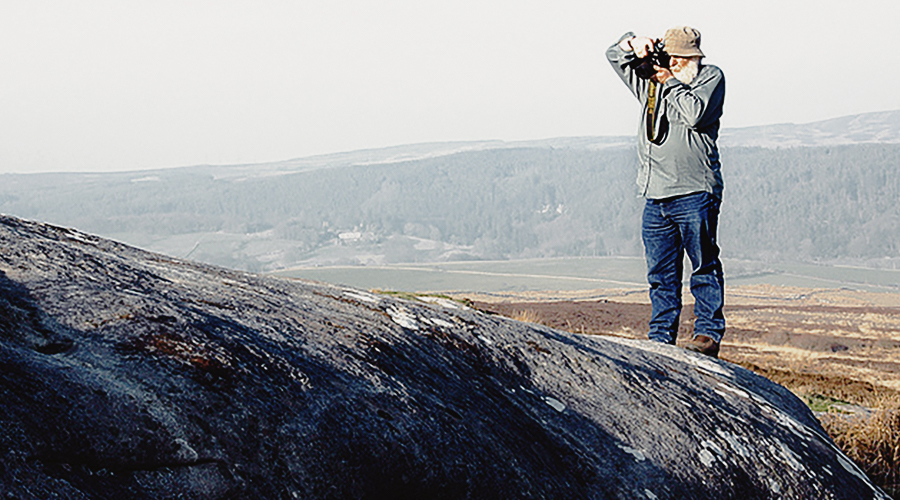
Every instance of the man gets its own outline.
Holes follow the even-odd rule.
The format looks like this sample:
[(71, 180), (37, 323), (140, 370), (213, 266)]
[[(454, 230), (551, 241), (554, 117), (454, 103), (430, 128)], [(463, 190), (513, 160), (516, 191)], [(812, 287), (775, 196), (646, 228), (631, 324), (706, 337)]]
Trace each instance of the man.
[(635, 61), (654, 51), (655, 41), (628, 33), (607, 50), (607, 57), (613, 68), (643, 106), (642, 120), (638, 139), (639, 169), (637, 182), (642, 196), (646, 198), (642, 221), (642, 234), (648, 271), (652, 312), (649, 324), (649, 339), (675, 345), (682, 305), (681, 291), (684, 255), (688, 255), (693, 269), (689, 287), (695, 300), (694, 312), (696, 316), (693, 337), (685, 348), (717, 358), (725, 328), (724, 309), (724, 280), (717, 242), (717, 226), (723, 186), (716, 143), (724, 97), (724, 77), (720, 68), (700, 63), (704, 55), (700, 48), (700, 33), (691, 27), (677, 27), (667, 31), (663, 39), (665, 52), (670, 56), (669, 69), (655, 64), (648, 75), (637, 76)]

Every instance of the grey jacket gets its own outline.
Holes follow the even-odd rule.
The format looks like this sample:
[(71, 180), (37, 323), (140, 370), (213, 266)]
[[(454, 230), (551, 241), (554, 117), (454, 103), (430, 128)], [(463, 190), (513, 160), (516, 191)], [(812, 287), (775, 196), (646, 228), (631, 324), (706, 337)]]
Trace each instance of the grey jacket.
[[(643, 108), (638, 140), (638, 151), (640, 163), (637, 181), (642, 196), (651, 199), (659, 199), (705, 191), (721, 199), (723, 187), (717, 141), (726, 85), (722, 71), (716, 66), (702, 64), (698, 75), (689, 86), (672, 77), (657, 88), (657, 115), (653, 142), (647, 135), (647, 117), (649, 80), (638, 78), (628, 63), (636, 58), (634, 52), (621, 50), (617, 42), (606, 51), (607, 58), (616, 72), (640, 102)], [(619, 41), (634, 35), (627, 33)]]

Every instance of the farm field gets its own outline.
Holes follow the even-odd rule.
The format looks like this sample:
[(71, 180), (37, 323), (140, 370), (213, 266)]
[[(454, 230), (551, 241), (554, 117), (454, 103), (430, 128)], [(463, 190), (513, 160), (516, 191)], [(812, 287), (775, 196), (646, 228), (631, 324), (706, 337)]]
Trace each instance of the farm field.
[[(641, 257), (583, 257), (572, 258), (495, 261), (476, 261), (374, 266), (346, 266), (297, 268), (276, 272), (275, 275), (316, 280), (368, 289), (391, 290), (414, 292), (450, 292), (494, 294), (501, 296), (527, 292), (579, 292), (583, 298), (589, 298), (592, 290), (627, 289), (642, 291), (646, 289), (644, 262)], [(871, 292), (900, 292), (900, 270), (805, 264), (771, 264), (762, 262), (724, 260), (728, 288), (750, 285), (770, 285), (807, 288), (841, 288)]]

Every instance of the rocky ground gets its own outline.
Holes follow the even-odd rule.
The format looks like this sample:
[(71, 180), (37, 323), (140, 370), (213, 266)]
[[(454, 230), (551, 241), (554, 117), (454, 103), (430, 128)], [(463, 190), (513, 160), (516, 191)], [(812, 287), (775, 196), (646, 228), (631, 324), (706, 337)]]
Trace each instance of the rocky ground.
[(781, 386), (740, 367), (666, 345), (609, 336), (584, 335), (489, 315), (448, 301), (431, 304), (320, 283), (276, 279), (188, 262), (142, 251), (76, 231), (0, 216), (0, 463), (0, 498), (33, 499), (181, 498), (186, 499), (384, 498), (751, 499), (884, 499), (888, 497), (833, 443), (807, 406)]

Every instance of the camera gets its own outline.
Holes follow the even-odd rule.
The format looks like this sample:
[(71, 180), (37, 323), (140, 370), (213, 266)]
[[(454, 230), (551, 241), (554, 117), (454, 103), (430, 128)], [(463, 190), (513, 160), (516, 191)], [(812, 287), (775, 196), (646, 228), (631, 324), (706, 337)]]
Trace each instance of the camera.
[(668, 69), (670, 65), (670, 55), (664, 51), (665, 45), (662, 39), (655, 40), (653, 49), (643, 58), (638, 58), (630, 62), (629, 66), (633, 68), (637, 76), (642, 79), (649, 79), (655, 75), (656, 71), (653, 65)]

